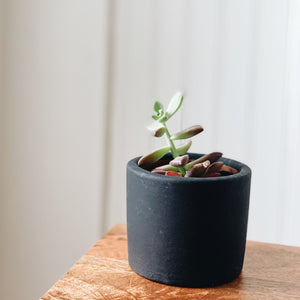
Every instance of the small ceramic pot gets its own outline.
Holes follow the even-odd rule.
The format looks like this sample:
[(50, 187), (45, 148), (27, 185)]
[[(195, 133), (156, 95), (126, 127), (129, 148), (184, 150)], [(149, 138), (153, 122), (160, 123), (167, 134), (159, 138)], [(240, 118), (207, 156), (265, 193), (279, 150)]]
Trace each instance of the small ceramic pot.
[[(127, 220), (129, 263), (133, 271), (146, 278), (158, 282), (170, 285), (186, 287), (207, 287), (220, 285), (231, 281), (239, 275), (243, 266), (247, 228), (251, 174), (250, 168), (240, 162), (225, 158), (219, 159), (226, 164), (238, 170), (237, 174), (212, 178), (186, 178), (172, 177), (155, 174), (141, 168), (137, 164), (139, 158), (135, 158), (127, 163)], [(196, 159), (202, 155), (189, 153), (190, 159)]]

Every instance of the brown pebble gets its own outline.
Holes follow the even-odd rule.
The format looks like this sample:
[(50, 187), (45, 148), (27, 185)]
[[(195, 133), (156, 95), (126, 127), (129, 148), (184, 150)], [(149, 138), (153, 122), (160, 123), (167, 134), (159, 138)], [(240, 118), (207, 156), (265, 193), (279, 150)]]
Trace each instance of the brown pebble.
[(233, 174), (235, 174), (239, 172), (234, 168), (224, 164), (221, 169), (221, 171), (225, 171)]
[(207, 161), (195, 165), (189, 170), (187, 172), (185, 176), (186, 177), (202, 177), (205, 173), (210, 164), (210, 163), (207, 159)]
[(215, 162), (211, 164), (208, 168), (205, 174), (205, 176), (213, 173), (219, 172), (224, 164), (223, 162)]
[(189, 161), (189, 157), (188, 155), (184, 155), (182, 156), (176, 157), (176, 158), (171, 161), (170, 160), (170, 165), (176, 167), (181, 167), (185, 166), (188, 162)]

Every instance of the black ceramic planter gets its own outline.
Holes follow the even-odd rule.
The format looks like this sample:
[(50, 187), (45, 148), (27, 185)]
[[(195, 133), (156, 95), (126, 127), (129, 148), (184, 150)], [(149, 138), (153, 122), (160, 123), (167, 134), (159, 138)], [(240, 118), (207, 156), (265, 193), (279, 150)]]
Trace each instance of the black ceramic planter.
[[(219, 285), (233, 280), (240, 274), (243, 264), (246, 240), (251, 174), (250, 168), (239, 162), (224, 158), (220, 159), (228, 165), (237, 169), (239, 173), (232, 175), (213, 178), (184, 178), (172, 177), (154, 174), (139, 167), (137, 163), (139, 157), (128, 162), (127, 169), (127, 217), (129, 264), (135, 272), (148, 279), (165, 284), (186, 287), (206, 287)], [(197, 158), (202, 155), (188, 153), (191, 158)]]

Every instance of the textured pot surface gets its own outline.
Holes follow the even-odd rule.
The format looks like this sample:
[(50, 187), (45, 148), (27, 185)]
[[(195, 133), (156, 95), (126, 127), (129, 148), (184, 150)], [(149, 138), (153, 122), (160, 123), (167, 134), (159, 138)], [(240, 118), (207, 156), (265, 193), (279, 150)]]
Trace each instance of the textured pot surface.
[[(213, 178), (186, 178), (172, 177), (154, 174), (139, 167), (137, 163), (139, 157), (128, 162), (127, 169), (127, 219), (129, 263), (132, 269), (138, 274), (151, 280), (171, 285), (191, 287), (198, 287), (215, 286), (231, 281), (239, 275), (242, 269), (244, 257), (247, 228), (251, 173), (250, 168), (239, 162), (224, 158), (220, 159), (225, 163), (237, 169), (239, 173), (232, 175)], [(196, 158), (202, 155), (189, 153), (190, 158)]]

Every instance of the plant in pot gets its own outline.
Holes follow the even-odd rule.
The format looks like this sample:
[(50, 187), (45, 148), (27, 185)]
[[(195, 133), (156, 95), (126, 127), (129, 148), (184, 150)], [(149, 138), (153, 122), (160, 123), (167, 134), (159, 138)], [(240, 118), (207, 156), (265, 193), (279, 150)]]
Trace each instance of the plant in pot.
[(172, 98), (167, 109), (158, 101), (154, 103), (154, 122), (148, 128), (156, 138), (165, 136), (168, 145), (142, 157), (136, 157), (127, 163), (127, 220), (129, 264), (134, 271), (147, 279), (166, 284), (185, 287), (204, 287), (215, 286), (232, 281), (240, 274), (243, 265), (247, 228), (251, 174), (250, 168), (241, 162), (222, 157), (222, 153), (214, 152), (205, 155), (187, 152), (193, 142), (189, 141), (180, 146), (175, 146), (176, 140), (186, 140), (202, 132), (203, 128), (197, 124), (174, 134), (170, 133), (166, 123), (179, 109), (183, 100), (182, 94), (177, 93)]

